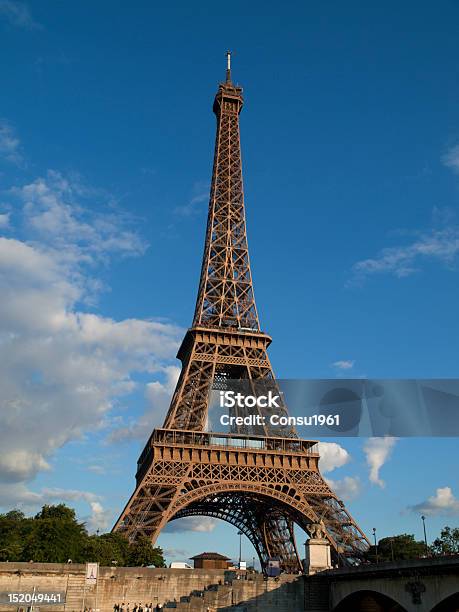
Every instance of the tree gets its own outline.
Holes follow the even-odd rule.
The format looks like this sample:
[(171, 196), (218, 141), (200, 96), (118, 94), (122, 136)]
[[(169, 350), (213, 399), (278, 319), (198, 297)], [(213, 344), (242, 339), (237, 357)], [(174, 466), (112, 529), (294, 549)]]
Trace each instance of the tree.
[(129, 542), (124, 536), (118, 533), (110, 533), (106, 534), (89, 536), (86, 541), (84, 551), (84, 555), (85, 561), (97, 562), (101, 565), (108, 566), (114, 564), (120, 566), (124, 566), (128, 564), (129, 554)]
[(13, 510), (5, 514), (0, 514), (0, 561), (18, 561), (22, 559), (23, 551), (25, 542), (31, 529), (32, 519), (27, 519), (21, 511), (17, 510)]
[(442, 555), (459, 554), (459, 528), (450, 528), (449, 526), (445, 526), (442, 530), (439, 538), (435, 539), (432, 545), (432, 551), (436, 554)]
[(88, 536), (84, 525), (77, 522), (75, 511), (62, 504), (54, 506), (45, 505), (39, 513), (32, 520), (32, 525), (24, 544), (21, 560), (27, 561), (63, 563), (70, 559), (76, 562), (83, 561), (83, 552), (85, 543)]
[[(403, 534), (391, 537), (383, 538), (378, 542), (377, 557), (380, 562), (386, 561), (397, 560), (413, 559), (421, 557), (425, 555), (425, 543), (421, 541), (416, 541), (413, 534)], [(367, 559), (373, 563), (376, 562), (376, 551), (373, 545), (367, 554)]]
[(154, 548), (149, 538), (145, 536), (140, 536), (130, 547), (128, 563), (131, 566), (143, 566), (154, 565), (157, 567), (165, 567), (165, 562), (162, 549), (158, 547)]
[(0, 515), (0, 520), (5, 519), (10, 520), (14, 522), (19, 523), (25, 519), (26, 518), (23, 512), (17, 509), (13, 509), (5, 514)]
[(69, 559), (77, 563), (96, 562), (107, 567), (114, 563), (119, 566), (138, 566), (153, 565), (164, 568), (165, 562), (161, 548), (154, 548), (148, 538), (142, 536), (131, 545), (123, 534), (115, 533), (108, 533), (100, 535), (88, 535), (84, 524), (78, 522), (75, 511), (64, 504), (46, 505), (32, 518), (27, 518), (20, 510), (13, 510), (5, 514), (0, 514), (0, 561), (28, 561), (58, 563), (64, 563)]
[(63, 521), (73, 523), (77, 522), (75, 510), (66, 506), (66, 505), (61, 503), (57, 505), (44, 505), (41, 510), (34, 518), (37, 520), (54, 519), (52, 520)]

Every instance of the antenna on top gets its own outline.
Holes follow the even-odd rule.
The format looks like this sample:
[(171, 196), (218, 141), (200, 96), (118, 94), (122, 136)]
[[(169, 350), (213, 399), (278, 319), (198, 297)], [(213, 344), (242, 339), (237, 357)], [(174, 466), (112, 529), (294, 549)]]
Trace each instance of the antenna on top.
[(232, 52), (231, 51), (227, 51), (226, 53), (227, 59), (226, 82), (229, 83), (231, 82), (231, 56)]

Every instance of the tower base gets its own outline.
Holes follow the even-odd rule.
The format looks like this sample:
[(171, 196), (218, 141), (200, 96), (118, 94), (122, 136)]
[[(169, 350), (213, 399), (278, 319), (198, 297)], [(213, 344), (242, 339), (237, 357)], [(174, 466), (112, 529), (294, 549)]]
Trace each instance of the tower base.
[(154, 543), (163, 528), (169, 521), (187, 516), (203, 515), (222, 519), (234, 525), (248, 537), (258, 553), (263, 569), (271, 558), (279, 559), (282, 570), (292, 573), (302, 571), (293, 530), (294, 522), (308, 533), (322, 518), (325, 528), (324, 535), (334, 553), (346, 556), (359, 556), (366, 548), (366, 539), (325, 482), (318, 469), (319, 456), (315, 442), (296, 439), (238, 435), (163, 429), (156, 429), (138, 460), (137, 487), (114, 527), (114, 531), (124, 532), (131, 541), (140, 535), (148, 536)]

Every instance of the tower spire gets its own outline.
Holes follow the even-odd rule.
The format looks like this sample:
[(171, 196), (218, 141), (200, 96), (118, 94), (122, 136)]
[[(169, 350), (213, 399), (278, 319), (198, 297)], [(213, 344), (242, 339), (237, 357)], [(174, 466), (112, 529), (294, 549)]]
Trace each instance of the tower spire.
[(256, 331), (260, 331), (252, 283), (246, 231), (240, 140), (239, 117), (243, 104), (242, 89), (230, 83), (230, 61), (231, 53), (227, 51), (227, 83), (220, 83), (213, 105), (213, 110), (217, 118), (217, 127), (213, 171), (211, 186), (207, 229), (202, 268), (193, 325), (203, 325), (207, 327), (229, 327)]
[(231, 51), (227, 51), (226, 54), (227, 60), (226, 79), (226, 83), (231, 83), (231, 56), (232, 52)]

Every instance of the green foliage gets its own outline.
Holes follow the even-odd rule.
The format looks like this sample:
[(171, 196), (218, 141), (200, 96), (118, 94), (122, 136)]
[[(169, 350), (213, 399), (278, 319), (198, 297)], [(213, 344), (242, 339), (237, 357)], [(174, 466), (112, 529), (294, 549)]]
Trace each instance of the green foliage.
[(23, 552), (24, 560), (28, 559), (32, 559), (37, 562), (53, 562), (64, 563), (71, 559), (76, 562), (83, 559), (82, 553), (87, 534), (84, 526), (79, 524), (75, 521), (64, 520), (57, 518), (40, 518), (33, 521), (32, 528), (25, 544)]
[(85, 558), (105, 566), (112, 565), (124, 566), (128, 564), (129, 550), (129, 544), (126, 538), (117, 533), (107, 533), (100, 536), (94, 535), (88, 537), (85, 550)]
[(450, 528), (449, 526), (445, 526), (442, 530), (439, 538), (435, 539), (431, 547), (434, 554), (442, 555), (457, 554), (459, 553), (459, 528)]
[(165, 563), (162, 549), (158, 547), (154, 548), (149, 538), (145, 536), (140, 536), (133, 544), (130, 548), (129, 555), (129, 565), (134, 566), (143, 566), (154, 565), (157, 567), (165, 567)]
[[(416, 541), (413, 534), (403, 534), (391, 537), (383, 538), (378, 542), (378, 561), (381, 562), (395, 560), (395, 561), (402, 560), (419, 558), (426, 555), (425, 543), (421, 541)], [(376, 561), (376, 551), (373, 545), (367, 554), (367, 559), (373, 563)]]
[(61, 521), (66, 521), (70, 523), (76, 523), (76, 514), (74, 510), (61, 503), (57, 505), (44, 505), (39, 513), (35, 517), (35, 519), (40, 520), (44, 520), (49, 519)]
[(0, 561), (19, 560), (23, 560), (24, 544), (28, 537), (32, 528), (32, 519), (27, 519), (21, 511), (13, 510), (5, 514), (0, 514)]
[(164, 568), (165, 564), (161, 548), (153, 548), (149, 539), (141, 536), (135, 543), (130, 544), (125, 537), (117, 533), (108, 533), (100, 535), (88, 535), (84, 524), (78, 522), (75, 511), (63, 504), (58, 505), (46, 505), (32, 518), (28, 518), (18, 510), (13, 510), (5, 514), (0, 514), (0, 561), (26, 561), (64, 563), (71, 559), (74, 563), (97, 562), (105, 566), (115, 564), (119, 566), (130, 566), (153, 565)]
[(76, 561), (83, 560), (83, 551), (84, 543), (88, 536), (84, 525), (77, 522), (75, 511), (62, 504), (55, 506), (43, 506), (42, 510), (33, 518), (26, 518), (22, 512), (15, 510), (0, 516), (0, 559), (4, 561), (28, 561), (33, 560), (37, 562), (65, 562), (69, 559)]
[(10, 520), (14, 522), (18, 522), (23, 520), (26, 518), (23, 512), (19, 511), (20, 510), (13, 509), (4, 515), (0, 515), (0, 518), (4, 518)]

